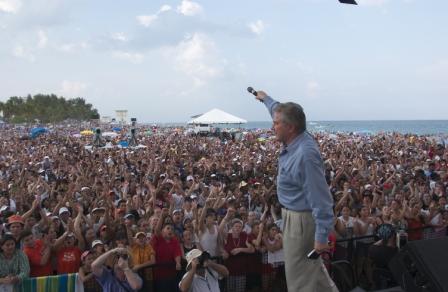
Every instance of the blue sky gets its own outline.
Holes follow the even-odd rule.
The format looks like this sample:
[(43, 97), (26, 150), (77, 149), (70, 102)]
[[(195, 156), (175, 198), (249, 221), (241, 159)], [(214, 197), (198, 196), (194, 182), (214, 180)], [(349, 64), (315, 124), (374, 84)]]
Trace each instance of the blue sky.
[(262, 89), (280, 101), (296, 101), (304, 107), (309, 120), (445, 119), (448, 106), (448, 0), (359, 0), (359, 6), (343, 5), (336, 0), (164, 0), (0, 0), (0, 100), (5, 101), (9, 96), (42, 93), (54, 93), (67, 97), (81, 96), (94, 105), (102, 115), (113, 115), (115, 109), (125, 109), (140, 121), (181, 122), (216, 107), (251, 121), (269, 120), (266, 110), (246, 92), (247, 86)]

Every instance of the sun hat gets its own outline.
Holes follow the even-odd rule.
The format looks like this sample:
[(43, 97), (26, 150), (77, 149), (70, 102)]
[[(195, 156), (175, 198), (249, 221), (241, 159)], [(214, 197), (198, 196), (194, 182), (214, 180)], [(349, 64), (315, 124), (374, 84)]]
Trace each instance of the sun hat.
[(200, 257), (202, 255), (202, 251), (201, 251), (198, 249), (194, 249), (192, 250), (186, 254), (187, 265), (187, 269), (188, 269), (192, 261), (196, 258)]

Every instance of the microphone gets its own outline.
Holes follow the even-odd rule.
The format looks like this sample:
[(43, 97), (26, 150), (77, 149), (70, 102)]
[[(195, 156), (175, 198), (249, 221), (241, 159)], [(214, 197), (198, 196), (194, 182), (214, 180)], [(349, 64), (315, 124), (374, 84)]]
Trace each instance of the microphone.
[(251, 87), (249, 87), (248, 86), (247, 91), (255, 96), (257, 96), (257, 92)]

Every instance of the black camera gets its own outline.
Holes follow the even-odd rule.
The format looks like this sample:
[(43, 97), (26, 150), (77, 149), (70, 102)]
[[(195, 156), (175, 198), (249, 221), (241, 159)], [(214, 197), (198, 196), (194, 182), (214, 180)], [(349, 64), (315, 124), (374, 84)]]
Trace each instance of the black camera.
[(201, 256), (198, 257), (199, 267), (204, 267), (204, 262), (209, 260), (211, 258), (210, 254), (206, 251), (203, 251), (201, 255)]

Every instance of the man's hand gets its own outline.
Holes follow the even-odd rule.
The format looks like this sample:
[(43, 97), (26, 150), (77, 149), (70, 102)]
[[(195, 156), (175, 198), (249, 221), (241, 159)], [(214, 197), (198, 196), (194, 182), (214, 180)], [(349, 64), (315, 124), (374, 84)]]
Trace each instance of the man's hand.
[(241, 248), (234, 248), (236, 249), (232, 249), (231, 252), (232, 255), (236, 255), (240, 253), (241, 252)]
[(268, 95), (263, 91), (257, 91), (257, 94), (256, 99), (262, 102), (264, 101), (264, 100)]
[(329, 245), (326, 243), (321, 243), (317, 241), (315, 241), (314, 246), (314, 248), (317, 253), (321, 253), (330, 249)]
[(128, 252), (126, 248), (116, 247), (118, 248), (116, 248), (110, 251), (116, 254), (127, 254), (127, 252)]
[(193, 272), (196, 271), (199, 264), (198, 258), (194, 258), (191, 262), (191, 269)]

